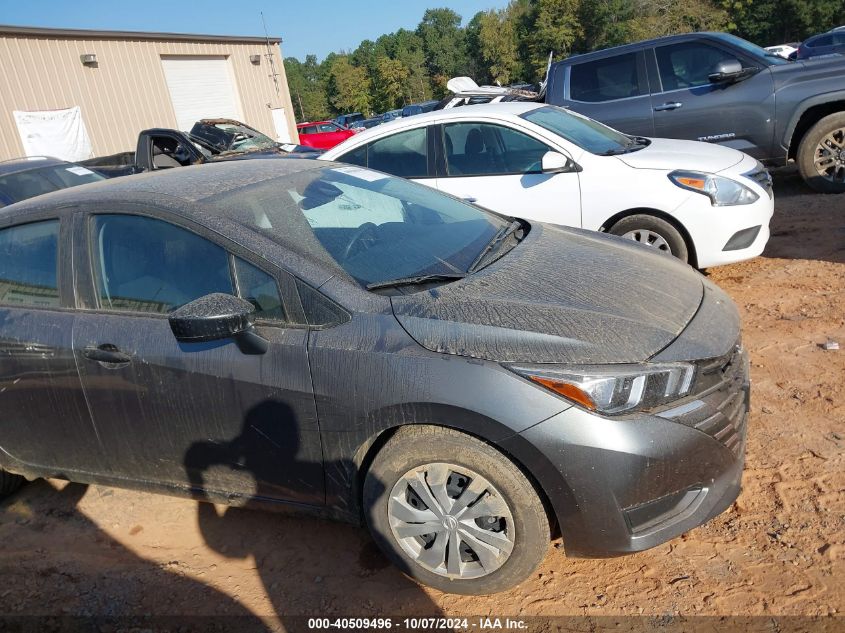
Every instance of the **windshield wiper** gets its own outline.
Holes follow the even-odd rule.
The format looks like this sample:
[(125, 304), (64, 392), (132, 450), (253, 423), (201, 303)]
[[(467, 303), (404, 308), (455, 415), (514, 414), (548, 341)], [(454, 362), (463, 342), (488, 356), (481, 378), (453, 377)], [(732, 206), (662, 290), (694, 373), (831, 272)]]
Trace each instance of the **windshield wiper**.
[(467, 273), (438, 273), (413, 276), (371, 283), (366, 285), (367, 290), (396, 287), (407, 285), (417, 285), (431, 282), (456, 280), (465, 278)]
[[(524, 228), (520, 220), (514, 220), (508, 225), (501, 228), (487, 245), (475, 259), (468, 269), (468, 273), (472, 273), (481, 268), (482, 268), (482, 263), (489, 254), (498, 251), (499, 247), (506, 242), (507, 238)], [(496, 259), (492, 259), (488, 264)]]
[(650, 140), (644, 137), (629, 137), (629, 142), (625, 146), (610, 149), (600, 154), (602, 156), (610, 156), (624, 154), (634, 152), (650, 145)]

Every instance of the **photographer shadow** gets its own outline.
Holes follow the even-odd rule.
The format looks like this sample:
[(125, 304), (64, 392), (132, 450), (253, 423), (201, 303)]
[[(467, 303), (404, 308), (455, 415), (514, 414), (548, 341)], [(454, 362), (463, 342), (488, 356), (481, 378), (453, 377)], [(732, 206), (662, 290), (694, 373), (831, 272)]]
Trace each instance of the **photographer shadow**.
[(237, 503), (246, 507), (218, 506), (205, 502), (198, 503), (197, 518), (200, 532), (208, 547), (230, 559), (246, 561), (252, 559), (274, 613), (258, 615), (278, 618), (286, 627), (296, 623), (285, 619), (307, 617), (395, 617), (401, 615), (439, 616), (442, 612), (421, 587), (399, 572), (378, 550), (365, 528), (314, 518), (297, 511), (293, 504), (276, 504), (274, 508), (284, 513), (251, 511), (252, 506), (268, 507), (262, 500), (283, 495), (286, 483), (295, 485), (295, 481), (280, 483), (279, 464), (285, 463), (285, 473), (296, 473), (301, 482), (322, 481), (325, 473), (353, 472), (349, 463), (324, 464), (297, 460), (300, 442), (295, 415), (290, 407), (281, 402), (269, 400), (256, 405), (246, 414), (240, 435), (226, 442), (208, 441), (194, 443), (185, 454), (184, 465), (196, 498), (202, 501), (217, 497), (209, 491), (218, 490), (228, 471), (243, 482), (246, 476), (253, 482), (254, 494)]

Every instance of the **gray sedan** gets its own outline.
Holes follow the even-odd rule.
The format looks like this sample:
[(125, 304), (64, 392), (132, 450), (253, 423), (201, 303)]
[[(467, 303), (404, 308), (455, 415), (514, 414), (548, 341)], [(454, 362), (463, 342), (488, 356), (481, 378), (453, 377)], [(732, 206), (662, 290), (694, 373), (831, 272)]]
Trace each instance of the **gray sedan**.
[(546, 555), (551, 537), (559, 533), (569, 556), (604, 556), (644, 550), (677, 536), (725, 510), (737, 496), (742, 472), (749, 375), (736, 308), (722, 292), (690, 267), (627, 240), (495, 215), (415, 183), (347, 165), (292, 159), (211, 164), (87, 185), (13, 205), (0, 213), (0, 493), (9, 494), (26, 478), (61, 477), (80, 482), (138, 488), (241, 506), (289, 508), (368, 525), (377, 544), (409, 576), (447, 592), (478, 594), (504, 590), (525, 579)]

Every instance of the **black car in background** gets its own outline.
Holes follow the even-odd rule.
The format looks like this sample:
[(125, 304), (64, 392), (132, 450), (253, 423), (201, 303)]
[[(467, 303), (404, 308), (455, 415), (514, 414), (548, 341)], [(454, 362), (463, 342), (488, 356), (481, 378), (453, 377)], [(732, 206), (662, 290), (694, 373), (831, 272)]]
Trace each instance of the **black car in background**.
[(77, 164), (50, 157), (28, 157), (0, 162), (0, 207), (5, 206), (47, 193), (71, 187), (103, 180), (103, 176)]
[(363, 120), (366, 118), (363, 114), (359, 112), (350, 113), (337, 116), (334, 120), (335, 122), (343, 127), (350, 127), (352, 123)]
[(622, 238), (498, 216), (419, 184), (346, 164), (294, 159), (224, 162), (122, 178), (32, 199), (0, 213), (0, 493), (11, 493), (25, 478), (52, 477), (177, 494), (241, 506), (288, 507), (368, 525), (377, 544), (406, 574), (446, 592), (480, 594), (503, 590), (525, 579), (547, 554), (551, 534), (560, 532), (568, 556), (605, 556), (647, 549), (677, 536), (724, 511), (738, 495), (743, 467), (749, 383), (737, 309), (724, 293), (689, 266)]
[(401, 117), (408, 117), (423, 113), (432, 111), (437, 107), (440, 102), (436, 100), (431, 100), (404, 106), (401, 111)]

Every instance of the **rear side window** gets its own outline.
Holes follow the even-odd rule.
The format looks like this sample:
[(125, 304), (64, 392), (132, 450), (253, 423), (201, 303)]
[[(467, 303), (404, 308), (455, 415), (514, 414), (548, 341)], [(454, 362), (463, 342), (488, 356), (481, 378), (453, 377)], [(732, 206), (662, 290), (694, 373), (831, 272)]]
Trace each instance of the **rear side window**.
[(829, 46), (834, 44), (834, 36), (831, 34), (827, 34), (814, 39), (807, 42), (807, 45), (811, 47), (816, 47)]
[(428, 175), (427, 128), (417, 128), (392, 135), (372, 142), (368, 149), (368, 167), (405, 178), (422, 178)]
[(637, 53), (629, 53), (605, 59), (573, 65), (571, 69), (570, 80), (570, 98), (577, 101), (588, 102), (602, 102), (643, 95), (647, 92), (641, 88), (641, 79), (637, 59)]
[(317, 127), (315, 126), (307, 126), (299, 129), (299, 133), (304, 134), (313, 134), (317, 133)]
[(94, 268), (101, 308), (139, 312), (166, 313), (204, 295), (216, 292), (234, 294), (228, 254), (222, 247), (185, 229), (158, 219), (129, 215), (98, 215), (93, 217), (93, 236)]
[(688, 42), (659, 47), (655, 49), (663, 91), (668, 91), (695, 87), (710, 84), (709, 77), (715, 65), (724, 60), (735, 59), (731, 54), (708, 44), (697, 42)]
[(42, 307), (58, 307), (60, 302), (57, 281), (57, 254), (59, 230), (59, 220), (52, 220), (16, 226), (0, 230), (0, 303), (15, 306)]

